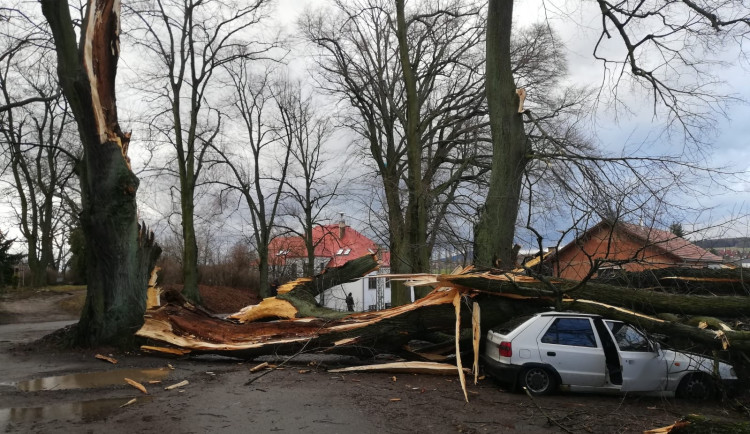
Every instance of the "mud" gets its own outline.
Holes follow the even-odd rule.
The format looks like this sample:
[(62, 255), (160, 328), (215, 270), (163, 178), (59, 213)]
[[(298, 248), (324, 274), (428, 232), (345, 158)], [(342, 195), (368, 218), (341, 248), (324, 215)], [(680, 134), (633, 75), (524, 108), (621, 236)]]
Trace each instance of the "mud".
[[(31, 341), (70, 322), (0, 324), (0, 429), (6, 432), (83, 433), (179, 432), (184, 433), (220, 432), (391, 433), (457, 433), (508, 432), (531, 433), (566, 432), (637, 432), (670, 424), (683, 415), (697, 413), (720, 419), (745, 420), (742, 412), (736, 411), (732, 402), (696, 403), (660, 398), (562, 394), (534, 399), (504, 390), (488, 379), (469, 385), (469, 403), (465, 402), (457, 379), (440, 376), (397, 374), (334, 374), (326, 371), (336, 360), (300, 357), (294, 360), (305, 364), (283, 366), (247, 385), (248, 380), (265, 372), (249, 373), (258, 362), (216, 357), (163, 358), (141, 353), (114, 353), (105, 349), (81, 351), (60, 351), (19, 344)], [(57, 381), (61, 378), (85, 378), (91, 374), (110, 379), (104, 384), (79, 383), (79, 387), (31, 391), (20, 390), (19, 385)], [(148, 396), (118, 379), (126, 372), (131, 375), (152, 370), (169, 373), (159, 384), (148, 383), (154, 378), (142, 377)], [(94, 357), (97, 353), (110, 354), (120, 362), (115, 366)], [(190, 382), (185, 387), (165, 391), (166, 386), (183, 380)]]

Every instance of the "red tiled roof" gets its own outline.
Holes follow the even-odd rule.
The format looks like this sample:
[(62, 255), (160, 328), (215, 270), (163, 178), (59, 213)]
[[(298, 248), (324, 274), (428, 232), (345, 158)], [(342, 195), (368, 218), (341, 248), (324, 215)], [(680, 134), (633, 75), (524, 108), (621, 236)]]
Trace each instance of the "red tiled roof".
[(628, 223), (618, 223), (618, 227), (629, 234), (642, 240), (686, 262), (714, 262), (718, 263), (722, 262), (722, 258), (707, 251), (668, 231), (661, 230)]
[[(326, 267), (333, 267), (340, 266), (349, 261), (369, 254), (376, 253), (379, 248), (375, 242), (348, 226), (343, 226), (343, 235), (342, 228), (338, 223), (333, 225), (317, 226), (313, 228), (313, 239), (315, 244), (314, 253), (316, 257), (331, 258)], [(301, 258), (307, 255), (302, 237), (297, 236), (277, 237), (269, 244), (269, 259), (278, 263), (283, 263), (286, 258)], [(390, 266), (390, 254), (386, 252), (380, 252), (379, 257), (383, 266)]]

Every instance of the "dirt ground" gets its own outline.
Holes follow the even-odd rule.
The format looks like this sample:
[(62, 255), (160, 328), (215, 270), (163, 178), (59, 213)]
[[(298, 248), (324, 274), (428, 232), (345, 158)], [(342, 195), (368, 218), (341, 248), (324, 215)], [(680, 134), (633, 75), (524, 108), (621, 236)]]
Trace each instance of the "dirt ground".
[[(456, 433), (505, 432), (542, 433), (553, 432), (598, 433), (637, 432), (670, 424), (685, 414), (697, 413), (716, 419), (747, 420), (734, 401), (699, 403), (652, 397), (561, 394), (532, 400), (524, 395), (505, 391), (488, 379), (469, 385), (469, 402), (465, 403), (457, 377), (393, 374), (332, 374), (325, 369), (341, 364), (342, 359), (305, 356), (270, 372), (249, 373), (260, 362), (216, 357), (167, 358), (141, 353), (117, 353), (107, 349), (63, 351), (28, 344), (76, 319), (55, 308), (72, 293), (0, 298), (0, 428), (6, 432), (125, 433), (135, 432), (186, 433), (218, 432), (395, 433)], [(143, 383), (149, 392), (147, 396), (124, 382), (126, 376)], [(97, 352), (117, 358), (117, 366), (95, 358)], [(170, 390), (164, 387), (185, 380), (189, 384)], [(148, 378), (161, 378), (159, 384), (149, 384)], [(249, 385), (247, 381), (263, 374)]]

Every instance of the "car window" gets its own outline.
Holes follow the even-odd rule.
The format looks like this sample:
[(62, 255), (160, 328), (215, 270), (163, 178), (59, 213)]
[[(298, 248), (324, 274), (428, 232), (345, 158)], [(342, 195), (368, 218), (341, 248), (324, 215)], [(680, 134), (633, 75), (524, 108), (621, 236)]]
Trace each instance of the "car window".
[(588, 347), (597, 347), (593, 329), (589, 320), (585, 318), (557, 318), (547, 330), (541, 338), (542, 343)]
[(524, 316), (520, 317), (517, 317), (507, 321), (500, 325), (492, 328), (491, 331), (501, 334), (506, 335), (520, 326), (527, 321), (533, 317), (531, 316)]
[(614, 322), (606, 321), (607, 324), (612, 332), (614, 339), (617, 344), (620, 351), (647, 352), (651, 351), (651, 346), (647, 338), (636, 329), (628, 324), (620, 322)]

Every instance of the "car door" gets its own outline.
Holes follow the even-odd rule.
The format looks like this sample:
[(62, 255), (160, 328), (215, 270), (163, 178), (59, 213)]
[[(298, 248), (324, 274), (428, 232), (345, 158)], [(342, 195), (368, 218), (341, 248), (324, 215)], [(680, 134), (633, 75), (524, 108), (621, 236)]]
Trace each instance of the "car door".
[(590, 318), (558, 317), (538, 336), (538, 345), (541, 361), (557, 369), (563, 384), (578, 386), (588, 386), (597, 387), (605, 384), (605, 357), (604, 352), (593, 329)]
[(657, 348), (650, 342), (648, 338), (632, 325), (618, 321), (605, 321), (612, 336), (618, 348), (622, 369), (622, 391), (648, 391), (661, 390), (663, 382), (666, 377), (666, 363), (659, 353)]

